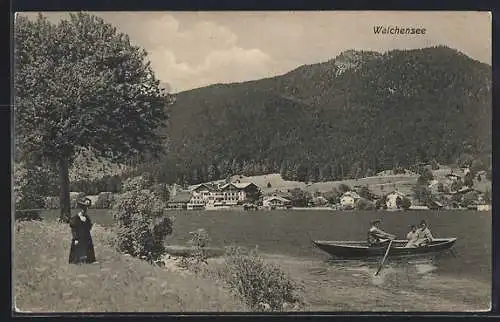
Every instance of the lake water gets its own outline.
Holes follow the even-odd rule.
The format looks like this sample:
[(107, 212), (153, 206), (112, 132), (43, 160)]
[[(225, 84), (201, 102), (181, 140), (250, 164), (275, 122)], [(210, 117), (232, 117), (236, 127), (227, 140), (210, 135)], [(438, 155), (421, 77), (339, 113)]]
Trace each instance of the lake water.
[(382, 219), (382, 228), (386, 231), (394, 234), (403, 239), (406, 235), (411, 224), (418, 224), (423, 218), (427, 221), (435, 237), (458, 237), (454, 248), (456, 256), (440, 256), (435, 262), (438, 273), (483, 280), (487, 282), (491, 281), (491, 212), (457, 211), (365, 212), (313, 211), (262, 211), (252, 212), (206, 211), (204, 212), (183, 212), (174, 214), (176, 218), (173, 236), (168, 237), (168, 242), (174, 244), (185, 244), (188, 240), (190, 231), (205, 227), (211, 238), (211, 245), (216, 246), (239, 245), (251, 247), (257, 245), (262, 252), (282, 254), (302, 258), (327, 260), (329, 256), (312, 245), (310, 240), (364, 240), (372, 219), (378, 218)]
[[(258, 246), (261, 252), (286, 255), (298, 258), (315, 259), (325, 261), (330, 257), (312, 245), (311, 240), (364, 240), (371, 220), (378, 218), (383, 220), (381, 228), (402, 238), (406, 237), (410, 224), (417, 224), (425, 218), (435, 237), (458, 237), (454, 249), (456, 256), (441, 256), (433, 262), (437, 267), (436, 273), (478, 280), (491, 283), (491, 254), (492, 228), (491, 212), (463, 211), (411, 211), (407, 212), (357, 211), (288, 210), (290, 211), (196, 211), (170, 212), (175, 218), (173, 234), (166, 239), (169, 244), (186, 244), (189, 239), (189, 233), (199, 228), (205, 228), (211, 237), (210, 246), (221, 247), (232, 245), (251, 247)], [(89, 210), (89, 215), (94, 222), (107, 226), (114, 222), (108, 210)], [(57, 211), (49, 211), (44, 217), (49, 218), (57, 216)]]

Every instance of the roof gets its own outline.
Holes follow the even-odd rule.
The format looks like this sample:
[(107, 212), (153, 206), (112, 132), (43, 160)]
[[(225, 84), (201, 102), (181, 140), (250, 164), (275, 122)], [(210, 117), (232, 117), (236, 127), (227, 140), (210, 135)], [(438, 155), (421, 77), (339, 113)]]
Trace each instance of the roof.
[(345, 192), (342, 196), (343, 197), (351, 197), (356, 199), (361, 198), (358, 193), (357, 193), (353, 191), (349, 191)]
[(200, 188), (204, 188), (208, 190), (214, 190), (216, 189), (213, 185), (204, 183), (200, 184), (199, 184), (192, 187), (191, 188), (190, 190), (193, 191), (198, 190)]
[(191, 193), (188, 191), (179, 191), (173, 196), (172, 196), (168, 202), (188, 202), (191, 198)]
[(388, 195), (394, 194), (405, 197), (406, 195), (403, 193), (397, 190), (394, 190), (387, 194)]
[(246, 183), (229, 183), (224, 185), (219, 188), (221, 189), (225, 189), (231, 186), (233, 186), (237, 189), (244, 189), (248, 187), (253, 185), (253, 186), (257, 187), (254, 183), (250, 182)]
[(290, 200), (279, 196), (273, 196), (265, 198), (264, 197), (264, 202), (267, 202), (273, 200), (278, 200), (282, 202), (291, 202)]

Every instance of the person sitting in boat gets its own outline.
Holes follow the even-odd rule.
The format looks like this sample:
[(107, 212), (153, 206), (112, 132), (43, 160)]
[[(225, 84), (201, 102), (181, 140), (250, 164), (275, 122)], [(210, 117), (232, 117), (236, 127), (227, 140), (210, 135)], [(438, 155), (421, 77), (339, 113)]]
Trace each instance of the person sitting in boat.
[(417, 241), (414, 243), (418, 246), (424, 246), (431, 242), (434, 238), (431, 233), (430, 229), (429, 229), (425, 220), (422, 220), (419, 228), (417, 231)]
[(380, 218), (371, 222), (371, 226), (368, 232), (368, 242), (369, 246), (381, 246), (386, 243), (390, 240), (396, 238), (396, 236), (385, 232), (378, 227), (381, 222)]
[(405, 246), (406, 248), (410, 248), (417, 247), (416, 242), (418, 239), (418, 230), (416, 225), (411, 225), (410, 230), (407, 235), (407, 238), (408, 242)]

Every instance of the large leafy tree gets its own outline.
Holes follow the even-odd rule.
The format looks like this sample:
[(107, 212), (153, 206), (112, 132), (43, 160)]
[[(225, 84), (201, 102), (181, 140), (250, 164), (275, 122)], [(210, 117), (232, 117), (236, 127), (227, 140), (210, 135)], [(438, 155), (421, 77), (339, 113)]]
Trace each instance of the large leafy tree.
[(17, 151), (24, 158), (35, 159), (57, 170), (59, 176), (60, 192), (61, 220), (67, 221), (70, 216), (69, 181), (69, 169), (80, 149), (89, 149), (99, 156), (117, 162), (122, 162), (133, 157), (156, 154), (162, 150), (162, 138), (158, 130), (167, 119), (166, 107), (171, 99), (161, 88), (147, 60), (147, 53), (142, 49), (131, 44), (128, 37), (100, 18), (86, 13), (70, 14), (70, 18), (53, 24), (40, 14), (36, 20), (18, 16), (15, 22), (14, 58), (15, 62), (15, 119)]

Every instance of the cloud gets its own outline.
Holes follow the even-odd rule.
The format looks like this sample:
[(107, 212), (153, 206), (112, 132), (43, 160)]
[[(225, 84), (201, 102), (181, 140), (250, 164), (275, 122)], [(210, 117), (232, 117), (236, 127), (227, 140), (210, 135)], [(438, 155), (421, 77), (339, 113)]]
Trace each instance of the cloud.
[(238, 37), (232, 31), (225, 27), (209, 21), (201, 21), (194, 24), (188, 29), (182, 30), (179, 21), (171, 16), (167, 15), (153, 21), (142, 27), (146, 36), (141, 39), (147, 39), (149, 47), (149, 54), (152, 66), (160, 79), (171, 84), (172, 90), (176, 92), (220, 82), (235, 82), (264, 77), (269, 75), (269, 69), (272, 64), (272, 59), (268, 54), (257, 48), (243, 48), (237, 45)]
[(212, 51), (206, 56), (204, 60), (197, 64), (191, 64), (184, 62), (179, 62), (173, 52), (168, 50), (158, 50), (151, 52), (151, 57), (152, 65), (158, 76), (161, 80), (172, 84), (172, 90), (176, 92), (220, 82), (238, 82), (270, 76), (270, 72), (273, 62), (270, 56), (258, 49), (244, 49), (240, 47), (234, 46), (225, 50), (216, 50)]

